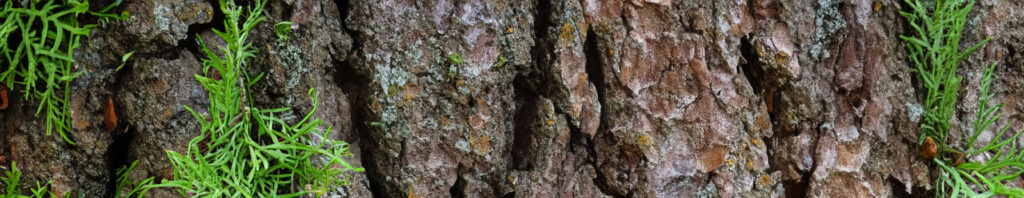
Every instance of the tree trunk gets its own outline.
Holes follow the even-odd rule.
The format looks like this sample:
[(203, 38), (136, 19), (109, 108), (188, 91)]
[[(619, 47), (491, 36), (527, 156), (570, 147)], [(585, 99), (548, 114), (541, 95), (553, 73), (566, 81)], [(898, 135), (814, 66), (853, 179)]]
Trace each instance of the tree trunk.
[[(332, 138), (352, 143), (352, 162), (366, 171), (350, 175), (351, 185), (336, 189), (331, 195), (358, 197), (853, 197), (933, 196), (936, 168), (918, 154), (923, 91), (900, 35), (910, 34), (910, 26), (898, 12), (908, 9), (901, 0), (735, 1), (703, 0), (534, 0), (380, 1), (271, 0), (266, 9), (268, 19), (254, 29), (249, 41), (259, 52), (246, 69), (251, 75), (266, 75), (254, 87), (252, 100), (257, 106), (294, 108), (285, 117), (300, 119), (314, 107), (306, 92), (315, 87), (320, 99), (316, 115), (333, 127)], [(153, 176), (157, 181), (174, 178), (166, 150), (182, 152), (201, 129), (185, 106), (204, 112), (209, 105), (206, 93), (193, 76), (203, 74), (200, 38), (209, 46), (217, 45), (213, 29), (221, 30), (224, 18), (214, 0), (168, 0), (164, 1), (126, 1), (114, 11), (127, 10), (132, 17), (96, 27), (75, 52), (76, 70), (83, 72), (71, 85), (70, 109), (75, 147), (64, 142), (58, 135), (45, 135), (45, 118), (34, 115), (39, 103), (23, 98), (21, 87), (11, 87), (9, 108), (0, 111), (1, 168), (15, 161), (24, 172), (23, 183), (54, 181), (50, 190), (88, 197), (113, 196), (117, 169), (138, 159), (140, 165), (128, 176), (134, 183)], [(1015, 0), (981, 0), (969, 15), (962, 50), (989, 36), (993, 40), (963, 61), (958, 73), (964, 77), (950, 142), (960, 142), (974, 121), (978, 86), (984, 66), (998, 61), (993, 88), (997, 101), (1006, 103), (1000, 123), (1020, 131), (1024, 96), (1024, 68), (1024, 11), (1024, 4)], [(274, 34), (274, 23), (291, 21), (290, 40), (281, 40)], [(118, 122), (111, 133), (104, 124), (109, 96)], [(172, 189), (153, 189), (148, 197), (181, 196)], [(136, 52), (120, 72), (121, 54)]]

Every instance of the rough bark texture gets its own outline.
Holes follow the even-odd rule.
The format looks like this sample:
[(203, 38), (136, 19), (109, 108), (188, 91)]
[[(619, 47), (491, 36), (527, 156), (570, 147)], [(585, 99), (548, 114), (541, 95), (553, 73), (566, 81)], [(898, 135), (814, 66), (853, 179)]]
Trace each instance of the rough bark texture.
[[(353, 163), (367, 170), (352, 176), (352, 185), (338, 188), (331, 195), (346, 197), (871, 197), (932, 195), (934, 168), (916, 155), (923, 93), (898, 35), (908, 34), (906, 21), (896, 13), (906, 7), (898, 0), (736, 1), (604, 0), (390, 0), (370, 1), (282, 0), (268, 3), (268, 20), (257, 27), (250, 40), (260, 53), (246, 70), (267, 75), (254, 88), (257, 106), (295, 108), (286, 117), (299, 117), (313, 108), (306, 91), (315, 87), (321, 98), (316, 116), (335, 127), (334, 137), (352, 143)], [(223, 17), (213, 0), (162, 0), (158, 1), (126, 1), (120, 8), (131, 12), (131, 19), (98, 26), (75, 53), (76, 69), (84, 74), (71, 84), (72, 147), (55, 135), (46, 136), (44, 119), (33, 115), (38, 103), (19, 97), (20, 87), (13, 87), (9, 108), (0, 111), (0, 169), (16, 160), (28, 183), (53, 181), (52, 191), (90, 197), (111, 196), (115, 189), (114, 170), (138, 159), (140, 164), (130, 176), (132, 182), (155, 176), (158, 180), (174, 177), (164, 151), (182, 151), (200, 127), (183, 106), (205, 111), (208, 96), (192, 75), (202, 73), (200, 38), (215, 46), (211, 29), (221, 29)], [(989, 36), (994, 40), (963, 63), (959, 74), (965, 77), (951, 142), (960, 142), (961, 130), (973, 121), (977, 87), (982, 67), (998, 61), (994, 86), (998, 101), (1007, 103), (1000, 123), (1011, 123), (1011, 130), (1022, 130), (1024, 55), (1019, 51), (1024, 45), (1024, 4), (1013, 0), (981, 0), (969, 17), (963, 48)], [(102, 124), (108, 97), (112, 97), (120, 125), (111, 133)], [(278, 40), (273, 31), (274, 22), (292, 21), (291, 41)], [(115, 71), (123, 53), (137, 51), (124, 70)], [(180, 196), (169, 189), (151, 191), (155, 197)], [(452, 54), (461, 55), (461, 64), (449, 59)]]

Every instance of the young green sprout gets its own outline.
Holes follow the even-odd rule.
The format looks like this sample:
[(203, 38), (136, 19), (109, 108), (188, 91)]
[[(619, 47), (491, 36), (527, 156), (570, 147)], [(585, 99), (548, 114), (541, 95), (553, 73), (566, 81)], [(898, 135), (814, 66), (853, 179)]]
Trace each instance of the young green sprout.
[(448, 74), (449, 78), (454, 78), (457, 74), (458, 76), (459, 68), (463, 62), (460, 53), (453, 53), (448, 56), (449, 61), (452, 65), (449, 68), (449, 72)]

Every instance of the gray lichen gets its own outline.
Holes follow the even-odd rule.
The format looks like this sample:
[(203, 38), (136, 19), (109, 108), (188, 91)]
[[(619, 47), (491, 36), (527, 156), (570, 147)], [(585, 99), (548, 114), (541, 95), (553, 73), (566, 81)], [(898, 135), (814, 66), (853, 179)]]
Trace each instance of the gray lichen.
[(695, 197), (700, 198), (718, 198), (722, 197), (718, 194), (718, 190), (713, 182), (709, 182), (705, 188), (701, 190), (696, 192)]
[(839, 6), (842, 2), (842, 0), (818, 0), (819, 8), (815, 18), (815, 24), (814, 41), (811, 47), (811, 51), (810, 52), (813, 58), (818, 59), (827, 58), (831, 56), (827, 49), (828, 41), (832, 40), (829, 38), (833, 36), (843, 27), (847, 25), (842, 18), (843, 17), (839, 10)]

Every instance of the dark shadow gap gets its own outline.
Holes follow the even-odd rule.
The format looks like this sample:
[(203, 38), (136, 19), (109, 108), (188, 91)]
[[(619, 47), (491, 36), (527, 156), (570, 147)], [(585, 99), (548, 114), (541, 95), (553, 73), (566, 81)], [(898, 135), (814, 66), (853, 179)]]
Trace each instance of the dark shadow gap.
[[(199, 43), (199, 35), (205, 31), (215, 29), (221, 31), (223, 31), (225, 27), (224, 25), (225, 17), (224, 13), (220, 10), (218, 1), (214, 0), (208, 0), (213, 10), (213, 15), (211, 21), (208, 23), (189, 25), (186, 35), (186, 39), (178, 42), (179, 47), (186, 49), (195, 54), (197, 58), (205, 57), (205, 53)], [(210, 51), (217, 51), (215, 47), (208, 43), (207, 42), (207, 47), (211, 47)], [(205, 38), (208, 39), (220, 39), (218, 38)]]
[[(801, 178), (797, 179), (796, 181), (792, 180), (783, 181), (782, 183), (785, 190), (785, 197), (790, 198), (797, 198), (808, 197), (807, 195), (810, 185), (810, 180), (813, 179), (812, 176), (816, 169), (818, 164), (817, 160), (814, 160), (809, 171), (801, 173)], [(817, 143), (814, 144), (817, 145)]]
[(121, 189), (117, 189), (118, 185), (118, 179), (120, 176), (117, 172), (118, 169), (129, 166), (131, 163), (130, 156), (131, 146), (136, 133), (135, 128), (128, 127), (127, 129), (121, 132), (117, 129), (113, 132), (109, 132), (113, 140), (106, 153), (105, 152), (106, 159), (106, 163), (108, 166), (108, 172), (111, 178), (107, 185), (108, 191), (108, 197), (114, 197), (114, 194)]
[(596, 177), (592, 181), (603, 194), (614, 197), (625, 197), (629, 196), (617, 194), (608, 189), (611, 187), (605, 182), (609, 180), (601, 171), (597, 164), (597, 153), (595, 147), (597, 140), (603, 136), (603, 132), (608, 130), (609, 126), (604, 120), (608, 120), (609, 105), (605, 97), (607, 89), (604, 65), (609, 64), (604, 62), (604, 60), (614, 60), (613, 55), (608, 55), (608, 57), (602, 58), (602, 48), (610, 48), (599, 42), (599, 36), (592, 29), (587, 31), (584, 42), (584, 54), (586, 58), (585, 69), (588, 78), (587, 80), (595, 86), (596, 92), (601, 109), (600, 111), (598, 128), (593, 136), (587, 136), (582, 133), (573, 133), (571, 137), (571, 144), (570, 148), (583, 148), (583, 150), (576, 151), (576, 153), (582, 152), (587, 158), (585, 163), (592, 165), (595, 170)]
[(540, 95), (530, 88), (525, 81), (524, 76), (518, 76), (513, 80), (513, 84), (515, 95), (515, 99), (517, 106), (517, 111), (514, 117), (514, 132), (512, 148), (512, 161), (510, 170), (532, 170), (533, 166), (531, 161), (532, 131), (533, 124), (537, 122), (537, 114), (538, 106), (537, 101)]
[[(98, 12), (109, 6), (118, 0), (93, 0), (89, 2), (89, 6), (88, 10), (92, 12)], [(101, 17), (90, 14), (85, 14), (78, 16), (79, 22), (83, 24), (98, 24)], [(121, 4), (113, 7), (104, 14), (110, 14), (119, 15), (125, 10), (125, 6), (123, 6), (127, 4), (127, 1), (122, 1)], [(109, 20), (113, 21), (116, 19), (111, 19)]]
[(909, 193), (906, 191), (908, 190), (904, 185), (904, 184), (894, 177), (890, 176), (887, 180), (891, 188), (892, 194), (893, 197), (910, 198), (927, 198), (935, 196), (935, 189), (929, 190), (922, 187), (916, 186), (912, 186), (910, 190), (913, 192)]
[(509, 168), (511, 170), (528, 170), (532, 169), (531, 156), (532, 136), (533, 132), (531, 131), (532, 126), (537, 120), (538, 101), (542, 95), (542, 91), (538, 91), (538, 87), (543, 86), (536, 83), (541, 79), (541, 72), (538, 71), (541, 65), (547, 64), (546, 54), (548, 46), (545, 42), (548, 34), (547, 31), (550, 25), (551, 10), (549, 10), (551, 1), (538, 1), (535, 7), (535, 15), (533, 23), (534, 39), (534, 44), (531, 48), (531, 64), (524, 67), (517, 67), (516, 76), (513, 80), (513, 86), (517, 108), (514, 118), (514, 130), (512, 148), (512, 161)]
[[(528, 79), (546, 80), (542, 71), (548, 63), (551, 45), (548, 42), (548, 30), (551, 26), (551, 1), (538, 1), (535, 10), (535, 15), (533, 23), (534, 40), (534, 44), (531, 48), (531, 65), (527, 65), (528, 68), (522, 68), (517, 71), (518, 75), (528, 77)], [(540, 86), (531, 84), (535, 82), (527, 82), (531, 85), (530, 88), (536, 89)]]
[(585, 68), (589, 82), (593, 84), (597, 91), (597, 96), (603, 109), (605, 102), (604, 93), (606, 86), (604, 83), (605, 76), (603, 70), (603, 65), (606, 65), (602, 62), (601, 55), (601, 51), (598, 45), (596, 35), (592, 28), (587, 33), (584, 43), (584, 53), (586, 57), (586, 63)]
[[(352, 37), (352, 46), (347, 57), (334, 57), (335, 67), (334, 80), (348, 97), (350, 104), (350, 116), (353, 130), (359, 138), (352, 140), (347, 140), (350, 144), (360, 146), (360, 156), (356, 156), (362, 163), (367, 179), (367, 186), (373, 197), (388, 197), (387, 184), (382, 178), (387, 177), (376, 168), (377, 161), (375, 153), (382, 153), (375, 143), (373, 132), (375, 131), (369, 123), (375, 119), (369, 106), (371, 102), (369, 89), (372, 79), (366, 74), (361, 73), (357, 68), (359, 64), (356, 57), (360, 52), (363, 43), (359, 32), (350, 28), (343, 18), (342, 25), (346, 33)], [(353, 6), (351, 1), (339, 0), (335, 2), (341, 17), (346, 18), (351, 17)]]
[(740, 65), (739, 65), (742, 70), (741, 72), (747, 79), (750, 84), (756, 95), (762, 95), (762, 84), (763, 80), (762, 76), (756, 74), (764, 74), (764, 70), (759, 60), (760, 57), (757, 55), (756, 50), (752, 45), (751, 41), (749, 37), (741, 37), (741, 43), (740, 48), (742, 61)]
[[(458, 175), (456, 181), (453, 186), (449, 189), (449, 194), (451, 198), (465, 198), (468, 196), (463, 193), (466, 182), (462, 177), (461, 175)], [(457, 172), (466, 172), (461, 170)], [(462, 168), (460, 165), (460, 169)]]
[(382, 153), (375, 143), (373, 134), (376, 130), (369, 123), (375, 119), (369, 106), (371, 102), (370, 96), (371, 94), (367, 89), (371, 81), (367, 76), (362, 75), (354, 68), (357, 63), (354, 60), (350, 59), (345, 61), (335, 62), (336, 73), (334, 74), (335, 80), (341, 89), (348, 97), (350, 105), (350, 115), (352, 126), (351, 131), (355, 131), (358, 138), (351, 140), (347, 140), (353, 145), (357, 145), (361, 147), (360, 152), (360, 156), (354, 156), (360, 159), (362, 163), (369, 182), (368, 188), (375, 197), (387, 196), (385, 188), (385, 181), (381, 180), (386, 176), (379, 172), (373, 164), (376, 164), (376, 157), (382, 157), (373, 154)]

